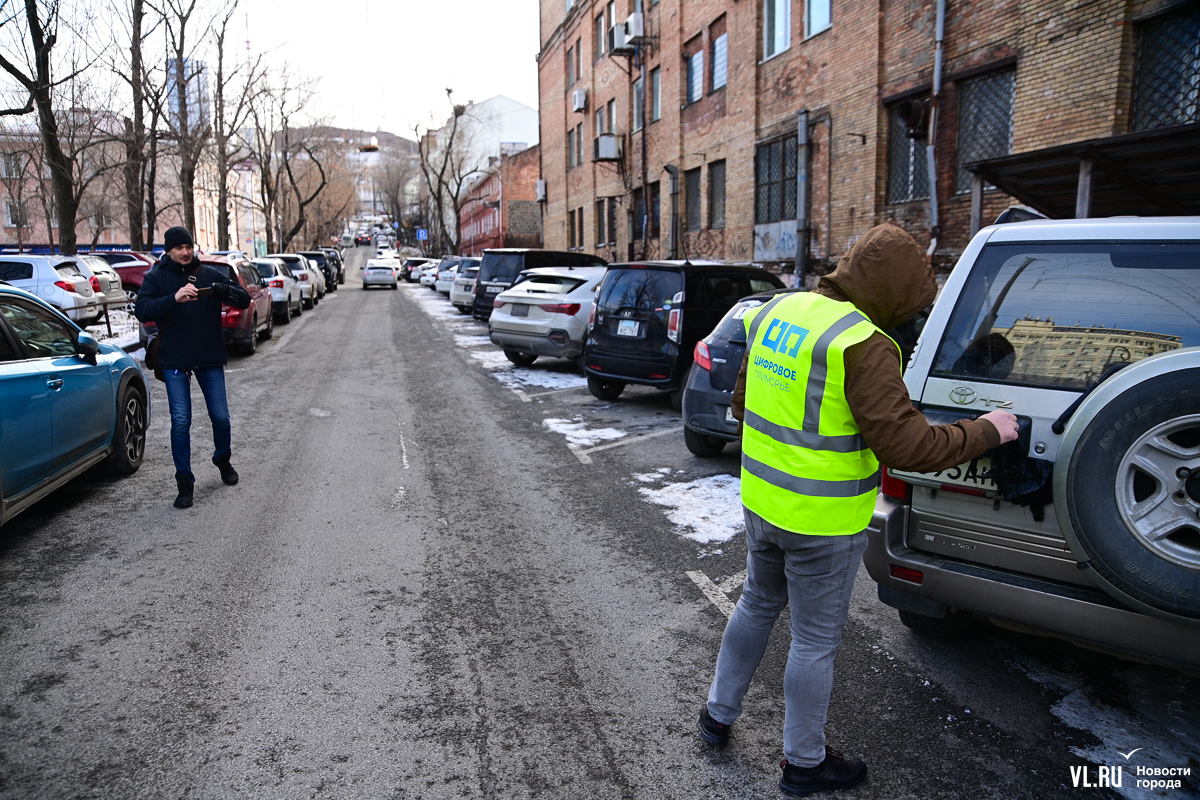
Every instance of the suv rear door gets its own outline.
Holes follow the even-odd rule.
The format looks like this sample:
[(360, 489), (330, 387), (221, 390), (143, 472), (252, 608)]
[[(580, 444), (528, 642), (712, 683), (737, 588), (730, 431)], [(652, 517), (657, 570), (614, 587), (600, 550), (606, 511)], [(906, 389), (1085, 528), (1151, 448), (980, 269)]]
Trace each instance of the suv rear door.
[(589, 356), (629, 358), (629, 364), (620, 371), (632, 377), (658, 379), (667, 378), (680, 347), (667, 336), (669, 313), (680, 304), (684, 287), (684, 275), (679, 267), (635, 265), (610, 268), (605, 276), (596, 300), (596, 318), (589, 337)]

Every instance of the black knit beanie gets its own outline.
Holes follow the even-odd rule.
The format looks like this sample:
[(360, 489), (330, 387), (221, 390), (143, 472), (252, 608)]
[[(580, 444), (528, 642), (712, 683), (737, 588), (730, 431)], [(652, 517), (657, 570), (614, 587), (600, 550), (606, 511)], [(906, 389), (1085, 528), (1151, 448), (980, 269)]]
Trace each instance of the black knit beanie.
[(183, 245), (194, 245), (193, 239), (189, 231), (184, 226), (176, 226), (167, 230), (164, 237), (164, 249), (168, 252), (176, 247)]

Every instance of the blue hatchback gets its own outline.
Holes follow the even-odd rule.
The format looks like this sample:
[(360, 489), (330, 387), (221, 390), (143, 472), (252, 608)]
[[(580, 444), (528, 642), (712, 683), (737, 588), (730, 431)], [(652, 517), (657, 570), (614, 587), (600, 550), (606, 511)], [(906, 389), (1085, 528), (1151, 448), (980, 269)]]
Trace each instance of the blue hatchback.
[(132, 474), (143, 461), (149, 415), (149, 395), (145, 376), (135, 360), (118, 347), (100, 343), (55, 309), (31, 294), (0, 281), (0, 525), (100, 461), (117, 474)]

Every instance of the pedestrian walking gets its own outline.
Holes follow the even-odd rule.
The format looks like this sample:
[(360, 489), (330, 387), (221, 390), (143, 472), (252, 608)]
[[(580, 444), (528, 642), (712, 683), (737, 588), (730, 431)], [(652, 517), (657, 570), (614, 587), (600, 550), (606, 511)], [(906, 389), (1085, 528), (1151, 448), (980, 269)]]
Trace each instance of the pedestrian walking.
[(742, 711), (742, 700), (764, 652), (769, 634), (783, 607), (791, 605), (791, 643), (784, 676), (785, 715), (781, 789), (792, 796), (856, 786), (867, 777), (866, 763), (826, 747), (825, 730), (835, 659), (878, 491), (880, 463), (899, 470), (936, 471), (960, 464), (1017, 437), (1016, 417), (999, 410), (951, 425), (933, 426), (914, 408), (902, 378), (900, 349), (884, 331), (907, 322), (935, 299), (937, 286), (931, 266), (915, 241), (902, 229), (886, 223), (871, 230), (853, 246), (815, 291), (781, 294), (745, 315), (748, 345), (733, 399), (733, 415), (742, 422), (741, 492), (746, 524), (747, 574), (743, 591), (724, 633), (708, 700), (698, 719), (702, 739), (723, 746)]
[(160, 339), (159, 364), (164, 375), (171, 421), (171, 446), (178, 492), (174, 505), (178, 509), (192, 506), (195, 479), (191, 469), (190, 427), (191, 423), (191, 379), (193, 375), (203, 394), (213, 429), (214, 449), (212, 461), (218, 468), (225, 484), (235, 485), (240, 477), (231, 464), (231, 426), (225, 383), (226, 349), (221, 319), (221, 304), (245, 310), (250, 304), (249, 293), (227, 275), (195, 258), (193, 237), (185, 227), (171, 227), (164, 236), (165, 255), (145, 276), (135, 304), (135, 315), (141, 322), (156, 322)]

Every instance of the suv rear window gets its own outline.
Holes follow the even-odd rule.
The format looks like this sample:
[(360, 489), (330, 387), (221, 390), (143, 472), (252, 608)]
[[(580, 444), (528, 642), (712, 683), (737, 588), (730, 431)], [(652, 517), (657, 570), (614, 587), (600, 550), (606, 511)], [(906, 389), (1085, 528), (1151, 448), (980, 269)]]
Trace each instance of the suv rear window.
[(59, 276), (67, 279), (82, 278), (82, 274), (74, 264), (67, 262), (55, 265), (55, 270)]
[(255, 262), (259, 275), (264, 278), (271, 278), (275, 277), (275, 270), (274, 265), (268, 262)]
[(610, 269), (604, 278), (597, 304), (600, 308), (612, 311), (628, 308), (661, 311), (669, 309), (673, 296), (683, 290), (683, 276), (679, 271), (658, 269)]
[(533, 275), (519, 281), (511, 288), (527, 292), (542, 293), (565, 294), (574, 290), (585, 283), (585, 280), (564, 276)]
[(524, 266), (524, 258), (522, 254), (485, 254), (482, 260), (478, 276), (481, 281), (497, 281), (506, 282), (513, 281)]
[(956, 305), (931, 374), (941, 377), (980, 379), (1054, 388), (1081, 389), (1093, 384), (1111, 365), (1134, 362), (1158, 353), (1200, 345), (1200, 243), (1088, 242), (1082, 243), (989, 245), (980, 256)]

